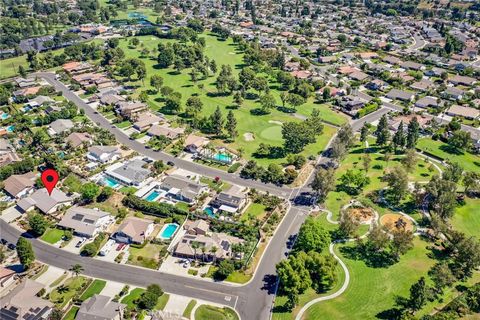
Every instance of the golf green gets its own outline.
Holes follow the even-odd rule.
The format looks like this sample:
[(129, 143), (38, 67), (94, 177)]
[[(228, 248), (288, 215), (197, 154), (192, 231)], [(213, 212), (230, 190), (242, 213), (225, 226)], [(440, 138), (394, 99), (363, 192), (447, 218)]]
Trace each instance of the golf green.
[(279, 125), (273, 125), (275, 126), (268, 127), (262, 131), (261, 130), (260, 136), (265, 139), (267, 140), (276, 141), (283, 141), (282, 135), (281, 130), (282, 132), (282, 127)]

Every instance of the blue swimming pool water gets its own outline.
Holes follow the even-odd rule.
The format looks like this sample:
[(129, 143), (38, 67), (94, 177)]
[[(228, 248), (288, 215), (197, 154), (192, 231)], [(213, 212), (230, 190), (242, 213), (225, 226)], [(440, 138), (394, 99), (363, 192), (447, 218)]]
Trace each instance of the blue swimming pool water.
[(179, 227), (178, 224), (172, 223), (171, 223), (167, 225), (166, 226), (162, 231), (160, 235), (162, 238), (166, 239), (170, 239)]
[(3, 120), (8, 118), (10, 116), (6, 113), (4, 113), (1, 115), (1, 119)]
[(228, 163), (232, 161), (232, 157), (230, 155), (222, 153), (216, 153), (213, 158), (218, 161), (226, 163)]
[(15, 126), (11, 125), (6, 128), (7, 132), (13, 132), (15, 128)]
[(118, 187), (119, 183), (114, 180), (108, 177), (104, 177), (104, 181), (107, 186), (113, 188), (114, 188)]
[(155, 200), (160, 194), (160, 193), (156, 191), (153, 191), (144, 199), (151, 202)]
[(215, 215), (213, 211), (213, 208), (211, 207), (206, 207), (204, 210), (204, 211), (207, 215), (211, 217), (215, 217)]

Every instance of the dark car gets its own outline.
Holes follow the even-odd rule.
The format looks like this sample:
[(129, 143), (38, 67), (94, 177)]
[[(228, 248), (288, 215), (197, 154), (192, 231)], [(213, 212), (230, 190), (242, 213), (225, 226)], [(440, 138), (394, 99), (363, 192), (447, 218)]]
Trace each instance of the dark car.
[(7, 247), (11, 250), (15, 250), (16, 249), (16, 245), (12, 243), (9, 243)]
[(172, 161), (168, 161), (167, 164), (168, 165), (170, 166), (174, 166), (175, 165)]
[(2, 245), (6, 245), (8, 242), (8, 241), (2, 238), (1, 240), (0, 238), (0, 242)]

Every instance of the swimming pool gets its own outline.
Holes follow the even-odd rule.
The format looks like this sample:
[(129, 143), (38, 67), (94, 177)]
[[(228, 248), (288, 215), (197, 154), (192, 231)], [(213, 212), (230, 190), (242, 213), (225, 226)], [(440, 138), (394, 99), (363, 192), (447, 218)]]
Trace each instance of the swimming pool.
[(171, 223), (164, 225), (159, 234), (159, 237), (163, 239), (170, 239), (175, 233), (179, 227), (179, 225), (175, 223)]
[(120, 184), (113, 179), (109, 177), (105, 176), (103, 179), (104, 184), (109, 187), (113, 188), (117, 188), (119, 185)]
[(152, 202), (156, 200), (160, 195), (160, 193), (154, 190), (145, 197), (145, 200)]
[(11, 125), (7, 127), (6, 130), (8, 132), (13, 132), (15, 128), (15, 126)]
[(6, 113), (4, 113), (1, 115), (1, 119), (3, 120), (8, 118), (10, 116)]
[(215, 217), (215, 215), (212, 207), (206, 207), (204, 210), (205, 213), (209, 216), (213, 218)]
[(224, 153), (218, 153), (214, 155), (213, 159), (214, 159), (221, 162), (228, 163), (232, 162), (232, 156), (228, 154)]

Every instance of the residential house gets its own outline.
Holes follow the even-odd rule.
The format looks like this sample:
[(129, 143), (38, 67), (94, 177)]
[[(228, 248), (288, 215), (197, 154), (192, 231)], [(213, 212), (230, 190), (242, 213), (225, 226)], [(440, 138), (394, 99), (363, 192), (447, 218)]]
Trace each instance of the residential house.
[(52, 136), (62, 133), (73, 128), (74, 126), (73, 122), (71, 120), (67, 119), (58, 119), (50, 123), (49, 127), (47, 131)]
[(11, 292), (1, 299), (0, 319), (11, 320), (48, 320), (54, 304), (46, 299), (38, 298), (37, 294), (44, 286), (37, 282), (26, 278), (21, 284), (14, 288)]
[(464, 118), (473, 120), (479, 118), (480, 114), (480, 110), (471, 107), (465, 106), (456, 105), (452, 105), (445, 113), (448, 115), (453, 116), (463, 117)]
[(108, 227), (115, 221), (114, 217), (107, 212), (96, 209), (85, 208), (76, 206), (68, 209), (62, 219), (57, 225), (63, 228), (72, 230), (77, 235), (89, 238), (95, 237), (98, 233), (107, 231)]
[(148, 239), (154, 229), (154, 224), (152, 221), (135, 217), (127, 217), (114, 234), (111, 238), (117, 241), (117, 242), (130, 244), (133, 243), (141, 244)]
[(409, 88), (420, 91), (425, 92), (429, 90), (434, 87), (434, 83), (431, 81), (426, 79), (422, 79), (422, 80), (415, 82), (409, 86), (411, 87)]
[(161, 125), (155, 124), (146, 133), (150, 136), (164, 136), (168, 138), (173, 140), (176, 139), (183, 134), (184, 134), (185, 130), (185, 129), (180, 127), (174, 128), (171, 127), (167, 124)]
[(73, 148), (75, 149), (79, 147), (83, 147), (83, 146), (92, 144), (93, 141), (91, 136), (87, 133), (73, 132), (66, 139), (67, 143)]
[(35, 207), (45, 214), (50, 214), (55, 212), (61, 208), (67, 206), (71, 205), (73, 201), (72, 197), (66, 195), (64, 192), (57, 188), (53, 189), (51, 195), (49, 195), (46, 189), (43, 188), (36, 191), (31, 195), (17, 202), (17, 207), (25, 212), (29, 211), (35, 208)]
[(183, 228), (184, 228), (186, 233), (196, 235), (206, 235), (209, 230), (209, 226), (208, 222), (202, 219), (200, 219), (193, 221), (189, 220), (184, 223)]
[(102, 295), (96, 294), (83, 302), (75, 317), (76, 320), (119, 320), (123, 319), (123, 313), (127, 305), (112, 301), (110, 297)]
[(447, 80), (451, 83), (455, 85), (473, 86), (477, 81), (476, 79), (471, 77), (458, 75), (455, 75)]
[(415, 118), (417, 119), (421, 131), (424, 131), (428, 126), (433, 117), (428, 115), (424, 115), (420, 116), (415, 114), (411, 114), (407, 115), (400, 115), (389, 119), (388, 124), (389, 129), (396, 132), (399, 128), (401, 123), (403, 122), (403, 128), (405, 132), (408, 128), (408, 124)]
[(7, 165), (12, 163), (15, 162), (21, 161), (21, 159), (15, 151), (11, 150), (10, 151), (0, 152), (0, 168)]
[(367, 89), (377, 91), (383, 91), (387, 89), (388, 88), (388, 84), (384, 81), (380, 79), (375, 79), (370, 81), (364, 86), (367, 88)]
[(87, 62), (81, 62), (76, 61), (72, 62), (69, 62), (64, 64), (62, 67), (64, 71), (71, 75), (74, 75), (89, 72), (94, 70), (93, 66)]
[(120, 149), (116, 146), (102, 146), (98, 145), (96, 146), (92, 146), (88, 149), (87, 158), (92, 161), (103, 163), (106, 163), (115, 161), (120, 158), (121, 154)]
[(47, 96), (40, 95), (30, 100), (26, 103), (27, 106), (34, 107), (43, 106), (41, 105), (55, 103), (55, 100)]
[(209, 139), (204, 137), (193, 135), (195, 134), (190, 134), (186, 137), (184, 145), (186, 145), (185, 146), (184, 150), (191, 153), (196, 153), (206, 145), (208, 144), (209, 140)]
[(358, 81), (363, 81), (370, 77), (369, 76), (369, 75), (361, 71), (354, 71), (356, 72), (349, 73), (348, 76), (350, 79)]
[(438, 98), (430, 96), (426, 96), (421, 98), (415, 102), (415, 106), (421, 108), (427, 108), (432, 107), (436, 108), (443, 107), (444, 103), (444, 101)]
[(14, 270), (6, 268), (2, 266), (0, 266), (0, 295), (5, 291), (13, 284), (15, 283), (15, 276), (16, 272)]
[(424, 71), (424, 73), (425, 75), (431, 77), (441, 77), (441, 74), (445, 72), (447, 72), (447, 70), (442, 68), (434, 67), (432, 68)]
[(193, 181), (185, 177), (177, 175), (170, 175), (165, 178), (159, 187), (167, 192), (166, 196), (171, 198), (191, 204), (195, 201), (197, 197), (204, 193), (207, 193), (209, 190), (208, 186), (205, 184)]
[(100, 98), (100, 102), (104, 105), (115, 105), (120, 102), (123, 101), (125, 101), (125, 98), (117, 94), (103, 94)]
[(367, 101), (363, 99), (358, 96), (350, 95), (342, 97), (342, 98), (340, 102), (341, 110), (346, 113), (352, 116), (355, 116), (361, 108), (363, 108), (367, 102)]
[(14, 97), (24, 97), (32, 95), (36, 95), (41, 88), (41, 86), (37, 86), (33, 87), (28, 87), (14, 91), (13, 93)]
[(247, 203), (247, 197), (246, 193), (240, 190), (240, 187), (231, 187), (229, 190), (220, 192), (210, 204), (214, 207), (218, 208), (219, 210), (224, 211), (230, 213), (238, 213), (244, 208)]
[[(243, 243), (245, 240), (223, 233), (211, 233), (205, 230), (202, 225), (202, 229), (198, 229), (200, 233), (197, 234), (194, 228), (189, 228), (187, 233), (183, 236), (173, 249), (173, 255), (179, 257), (193, 259), (200, 259), (203, 261), (207, 261), (220, 260), (232, 258), (238, 258), (239, 256), (234, 253), (232, 249), (233, 245)], [(186, 222), (187, 226), (190, 222)], [(193, 245), (196, 244), (198, 248)]]
[(415, 93), (413, 92), (405, 91), (397, 89), (393, 89), (387, 93), (386, 97), (393, 100), (410, 101), (412, 101), (415, 95)]
[(136, 129), (140, 131), (144, 131), (148, 129), (153, 125), (157, 124), (164, 121), (165, 119), (148, 111), (137, 115), (133, 126)]
[(132, 102), (134, 101), (119, 101), (116, 105), (116, 111), (124, 117), (129, 119), (133, 119), (137, 115), (143, 112), (148, 110), (148, 106), (144, 103), (138, 101)]
[(426, 69), (424, 68), (426, 67), (422, 64), (416, 62), (410, 61), (403, 61), (405, 62), (401, 62), (400, 65), (403, 68), (409, 70), (413, 70), (418, 71)]
[(150, 169), (146, 168), (147, 164), (143, 159), (135, 158), (131, 160), (123, 163), (117, 163), (109, 167), (105, 172), (106, 175), (123, 184), (127, 186), (140, 186), (152, 173)]
[(447, 89), (443, 92), (443, 96), (444, 96), (449, 99), (454, 100), (461, 100), (465, 93), (464, 91), (455, 87), (447, 87)]
[(15, 82), (19, 88), (23, 88), (35, 86), (37, 83), (37, 81), (33, 78), (27, 78), (27, 79), (20, 77), (19, 77), (15, 79)]
[(26, 196), (34, 190), (35, 181), (37, 176), (32, 172), (27, 173), (18, 175), (13, 175), (8, 178), (4, 182), (4, 190), (14, 198), (22, 198)]

